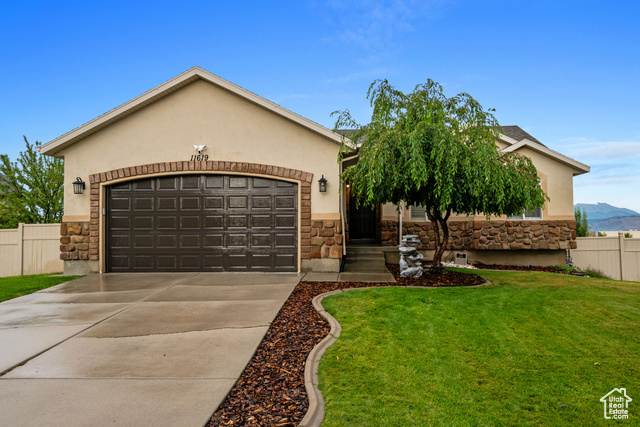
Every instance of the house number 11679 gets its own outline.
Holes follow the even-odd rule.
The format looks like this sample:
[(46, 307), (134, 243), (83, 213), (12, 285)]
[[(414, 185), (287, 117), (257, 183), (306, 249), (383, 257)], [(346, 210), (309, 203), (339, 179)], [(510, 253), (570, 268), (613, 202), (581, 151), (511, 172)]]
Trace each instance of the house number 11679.
[(204, 154), (198, 154), (196, 155), (192, 155), (190, 161), (207, 161), (208, 159), (208, 155)]

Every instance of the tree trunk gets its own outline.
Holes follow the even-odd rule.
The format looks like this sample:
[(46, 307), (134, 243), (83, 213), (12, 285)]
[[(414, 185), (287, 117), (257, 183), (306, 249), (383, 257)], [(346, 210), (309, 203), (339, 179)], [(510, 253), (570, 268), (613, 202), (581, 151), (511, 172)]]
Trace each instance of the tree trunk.
[[(449, 236), (449, 231), (447, 222), (450, 215), (450, 210), (447, 211), (444, 217), (435, 208), (432, 213), (430, 208), (425, 211), (427, 212), (428, 219), (432, 222), (434, 230), (434, 236), (435, 250), (432, 262), (432, 268), (434, 273), (440, 273), (444, 272), (444, 268), (442, 266), (442, 257), (447, 245)], [(443, 231), (442, 240), (440, 234), (440, 228)]]

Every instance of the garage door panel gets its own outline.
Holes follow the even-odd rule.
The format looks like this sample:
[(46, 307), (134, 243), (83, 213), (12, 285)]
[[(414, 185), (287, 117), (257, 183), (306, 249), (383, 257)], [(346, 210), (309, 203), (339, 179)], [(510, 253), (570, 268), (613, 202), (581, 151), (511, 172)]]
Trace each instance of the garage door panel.
[(201, 210), (201, 197), (195, 196), (181, 196), (180, 199), (180, 207), (181, 211), (197, 210)]
[(155, 246), (153, 236), (148, 234), (135, 234), (133, 240), (133, 249), (151, 249)]
[(177, 224), (177, 219), (175, 216), (163, 215), (157, 215), (156, 218), (156, 229), (166, 231), (173, 230), (178, 230)]
[(270, 234), (252, 234), (251, 239), (251, 248), (271, 248), (273, 244), (272, 237), (274, 237)]
[(271, 228), (272, 226), (272, 219), (271, 215), (260, 215), (252, 214), (250, 220), (250, 227), (253, 228)]
[(205, 209), (223, 209), (224, 207), (224, 197), (222, 196), (205, 196)]
[(273, 265), (273, 254), (251, 254), (251, 268), (268, 268)]
[(113, 230), (130, 230), (131, 228), (131, 218), (127, 216), (128, 217), (125, 217), (117, 215), (113, 215), (110, 221), (112, 231)]
[(156, 248), (165, 249), (178, 249), (177, 241), (178, 243), (178, 236), (174, 234), (158, 234), (156, 240)]
[(232, 253), (227, 255), (227, 264), (229, 269), (240, 269), (244, 270), (249, 268), (247, 254), (242, 253), (236, 254)]
[(229, 188), (232, 189), (247, 189), (248, 187), (247, 182), (248, 178), (246, 177), (242, 177), (233, 176), (229, 177)]
[(224, 235), (222, 234), (207, 234), (204, 238), (204, 248), (208, 249), (217, 248), (222, 248), (224, 245)]
[(184, 230), (195, 229), (201, 229), (201, 217), (193, 215), (182, 215), (179, 217), (180, 225), (180, 229)]
[(253, 210), (271, 210), (272, 208), (272, 197), (270, 196), (252, 196), (251, 199), (251, 206)]
[(134, 221), (133, 225), (134, 229), (139, 230), (145, 230), (143, 229), (152, 230), (154, 227), (154, 217), (151, 215), (138, 215), (134, 217)]
[(293, 196), (276, 196), (275, 199), (275, 205), (276, 209), (293, 209), (295, 206), (297, 197)]
[(227, 208), (230, 209), (247, 209), (248, 207), (248, 197), (246, 196), (228, 196), (227, 199)]
[(228, 228), (247, 228), (249, 222), (248, 215), (229, 215), (227, 219)]
[(133, 187), (133, 183), (131, 182), (124, 182), (116, 184), (115, 184), (110, 187), (114, 193), (114, 194), (122, 191), (126, 192), (130, 192), (131, 191)]
[(270, 188), (273, 186), (274, 182), (273, 180), (267, 179), (258, 178), (254, 178), (253, 181), (253, 188)]
[(275, 253), (275, 266), (277, 269), (288, 270), (296, 267), (297, 254), (290, 253), (288, 254), (281, 254)]
[(173, 271), (177, 270), (178, 268), (177, 256), (174, 254), (161, 254), (157, 256), (157, 267), (162, 270)]
[(177, 211), (178, 207), (178, 202), (175, 196), (167, 196), (163, 197), (157, 197), (157, 211)]
[[(147, 197), (135, 197), (133, 205), (135, 211), (154, 211), (154, 198), (151, 196)], [(114, 209), (114, 207), (112, 204), (111, 208)]]
[(130, 234), (119, 234), (115, 233), (112, 235), (111, 242), (111, 246), (114, 248), (126, 248), (124, 249), (130, 248), (131, 244)]
[(275, 244), (277, 247), (288, 248), (295, 248), (296, 236), (297, 235), (291, 234), (286, 234), (282, 233), (274, 236), (275, 238)]
[(205, 188), (210, 189), (223, 189), (224, 187), (224, 176), (219, 176), (215, 175), (217, 176), (206, 176), (205, 181)]
[(202, 177), (195, 175), (190, 175), (186, 176), (182, 176), (181, 179), (181, 190), (195, 190), (199, 189), (200, 185), (200, 178)]
[(177, 190), (178, 188), (178, 183), (177, 185), (178, 178), (174, 177), (162, 177), (157, 179), (157, 187), (158, 191), (169, 190)]
[(183, 234), (181, 235), (180, 236), (180, 248), (182, 249), (187, 248), (185, 249), (199, 248), (201, 247), (200, 236), (198, 235), (187, 235)]
[(111, 205), (111, 209), (115, 211), (131, 211), (131, 198), (129, 197), (113, 197)]
[(131, 270), (131, 264), (130, 266), (131, 257), (127, 255), (112, 255), (110, 258), (110, 268), (117, 270)]
[(205, 270), (223, 271), (224, 263), (224, 257), (222, 253), (214, 254), (216, 253), (208, 253), (203, 256), (204, 259), (203, 266)]
[(234, 175), (208, 175), (202, 174), (151, 178), (119, 184), (108, 188), (107, 245), (107, 271), (297, 271), (298, 188), (296, 184), (269, 179)]
[(179, 262), (178, 269), (183, 270), (197, 269), (201, 268), (202, 263), (200, 258), (201, 258), (200, 254), (182, 254), (178, 256)]
[(281, 229), (292, 229), (296, 228), (297, 224), (297, 220), (295, 215), (287, 214), (276, 214), (275, 217), (275, 227)]
[(223, 215), (207, 215), (204, 219), (204, 227), (207, 229), (224, 229), (224, 219)]
[(154, 185), (156, 181), (151, 179), (148, 179), (144, 180), (134, 181), (132, 184), (132, 191), (149, 190), (153, 190), (155, 189), (155, 185)]
[(154, 269), (153, 258), (150, 254), (145, 254), (141, 255), (135, 255), (133, 259), (133, 267), (136, 269), (147, 270), (151, 271)]
[(246, 234), (227, 234), (226, 246), (231, 248), (236, 247), (236, 248), (243, 247), (241, 248), (247, 247), (248, 240)]

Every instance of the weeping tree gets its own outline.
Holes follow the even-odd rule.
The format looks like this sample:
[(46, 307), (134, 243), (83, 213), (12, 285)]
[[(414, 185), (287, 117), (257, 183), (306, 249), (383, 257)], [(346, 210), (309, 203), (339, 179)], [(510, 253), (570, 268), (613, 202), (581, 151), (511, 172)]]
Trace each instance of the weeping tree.
[(409, 94), (396, 89), (385, 80), (375, 80), (368, 89), (367, 97), (373, 110), (370, 123), (360, 126), (347, 110), (332, 112), (336, 117), (335, 129), (354, 129), (347, 137), (343, 136), (339, 159), (352, 152), (356, 144), (360, 144), (358, 163), (343, 170), (342, 179), (349, 184), (360, 202), (373, 207), (377, 204), (390, 202), (399, 206), (401, 202), (424, 206), (427, 219), (433, 224), (435, 245), (433, 267), (440, 269), (443, 254), (449, 238), (448, 219), (452, 213), (472, 215), (504, 215), (521, 214), (528, 208), (542, 207), (548, 198), (540, 187), (536, 169), (530, 159), (514, 153), (501, 153), (496, 144), (500, 127), (491, 110), (486, 110), (470, 95), (463, 93), (449, 98), (444, 95), (441, 85), (431, 80), (419, 85)]

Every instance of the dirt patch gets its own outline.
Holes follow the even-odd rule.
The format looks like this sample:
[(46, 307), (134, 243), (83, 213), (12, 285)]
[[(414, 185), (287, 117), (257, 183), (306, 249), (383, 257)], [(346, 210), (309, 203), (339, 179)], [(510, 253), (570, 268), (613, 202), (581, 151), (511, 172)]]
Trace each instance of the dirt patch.
[(490, 265), (478, 264), (473, 266), (479, 269), (492, 270), (522, 271), (530, 271), (547, 272), (560, 273), (565, 274), (566, 272), (555, 267), (531, 266), (502, 265)]
[(300, 282), (294, 290), (273, 322), (251, 361), (230, 393), (214, 414), (207, 426), (278, 426), (285, 427), (298, 425), (308, 410), (308, 401), (304, 381), (304, 371), (307, 358), (310, 352), (330, 331), (329, 325), (312, 306), (312, 299), (319, 294), (334, 290), (353, 288), (394, 286), (468, 286), (482, 283), (484, 279), (474, 274), (450, 272), (440, 275), (425, 274), (422, 278), (416, 279), (399, 278), (397, 265), (387, 265), (399, 283), (341, 282)]

